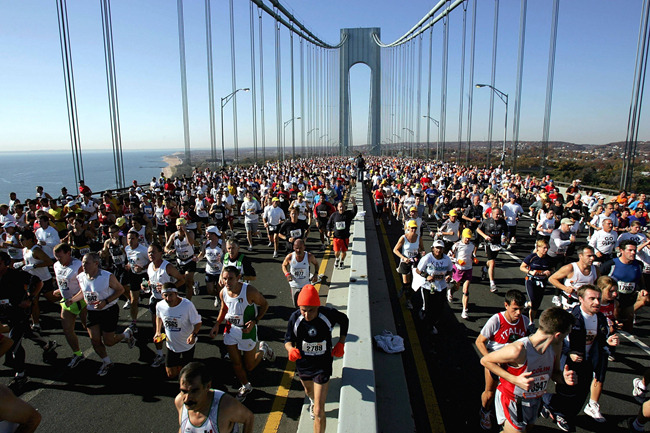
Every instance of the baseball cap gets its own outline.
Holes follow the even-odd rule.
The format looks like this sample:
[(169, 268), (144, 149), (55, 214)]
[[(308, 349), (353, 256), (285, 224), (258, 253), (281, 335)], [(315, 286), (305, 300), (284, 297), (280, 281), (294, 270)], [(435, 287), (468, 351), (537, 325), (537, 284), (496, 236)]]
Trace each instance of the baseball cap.
[(220, 233), (220, 232), (217, 226), (209, 226), (206, 231), (208, 233), (213, 233), (219, 235)]
[(437, 240), (432, 243), (432, 248), (438, 247), (440, 248), (444, 248), (444, 242), (441, 240)]
[(184, 218), (177, 218), (176, 221), (176, 225), (185, 225), (187, 224), (187, 220)]
[(573, 221), (569, 218), (564, 218), (561, 220), (561, 224), (573, 225)]
[(122, 217), (117, 218), (117, 219), (115, 224), (119, 227), (124, 226), (122, 225), (126, 224), (126, 218)]
[(458, 214), (458, 213), (455, 209), (452, 209), (451, 211), (450, 209), (449, 216), (457, 216)]
[(413, 220), (411, 220), (407, 223), (407, 227), (412, 228), (417, 228), (417, 222)]
[(413, 207), (410, 207), (409, 212), (416, 211), (417, 211), (417, 208), (415, 206), (411, 206)]
[(465, 228), (462, 233), (462, 237), (465, 238), (470, 238), (474, 235), (473, 234), (470, 228)]
[(276, 202), (279, 201), (279, 198), (275, 197), (273, 199), (272, 197), (272, 202)]
[(2, 227), (4, 228), (13, 227), (17, 227), (16, 223), (13, 221), (8, 221), (4, 223)]

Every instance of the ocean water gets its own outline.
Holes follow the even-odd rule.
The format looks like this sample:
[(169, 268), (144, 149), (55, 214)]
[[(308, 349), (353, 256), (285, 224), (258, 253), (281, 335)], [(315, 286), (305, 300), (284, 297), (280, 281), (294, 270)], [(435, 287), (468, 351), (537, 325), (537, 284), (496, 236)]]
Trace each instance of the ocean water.
[[(72, 195), (78, 191), (75, 181), (71, 150), (66, 151), (24, 152), (0, 152), (0, 203), (8, 202), (10, 192), (15, 192), (22, 203), (27, 198), (33, 198), (36, 194), (35, 189), (37, 185), (43, 186), (45, 191), (54, 197), (59, 197), (61, 187), (65, 186)], [(167, 166), (162, 158), (175, 152), (174, 150), (132, 150), (123, 152), (125, 183), (128, 187), (134, 179), (143, 184), (148, 184), (153, 176), (159, 176), (163, 168)], [(112, 150), (104, 151), (94, 151), (88, 150), (83, 152), (84, 181), (94, 191), (116, 188), (114, 165)]]

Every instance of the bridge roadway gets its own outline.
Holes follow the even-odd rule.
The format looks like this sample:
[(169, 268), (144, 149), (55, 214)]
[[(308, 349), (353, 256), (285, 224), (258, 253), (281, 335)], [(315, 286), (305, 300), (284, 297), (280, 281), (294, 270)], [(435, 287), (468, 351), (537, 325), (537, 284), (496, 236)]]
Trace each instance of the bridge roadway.
[[(497, 273), (498, 293), (491, 295), (486, 284), (478, 282), (479, 266), (474, 267), (475, 278), (471, 288), (469, 320), (461, 320), (459, 295), (445, 312), (439, 335), (433, 337), (422, 329), (416, 313), (409, 312), (396, 296), (399, 286), (391, 250), (400, 233), (398, 224), (375, 226), (369, 211), (365, 221), (368, 254), (372, 335), (388, 329), (405, 337), (406, 351), (401, 355), (374, 354), (378, 422), (380, 432), (473, 432), (480, 431), (478, 424), (479, 396), (483, 388), (483, 374), (473, 342), (485, 321), (502, 307), (504, 293), (511, 288), (523, 289), (523, 274), (518, 271), (519, 261), (530, 249), (531, 239), (527, 234), (528, 219), (522, 219), (518, 232), (520, 241), (510, 252), (501, 254)], [(53, 339), (62, 345), (58, 350), (59, 358), (52, 366), (42, 363), (39, 349), (29, 340), (25, 341), (30, 379), (21, 397), (39, 409), (44, 418), (38, 432), (60, 432), (67, 428), (82, 429), (87, 432), (177, 432), (178, 419), (172, 402), (178, 388), (176, 382), (166, 380), (163, 369), (152, 369), (149, 365), (154, 356), (147, 306), (141, 308), (139, 343), (132, 351), (123, 343), (108, 349), (116, 366), (108, 376), (101, 378), (95, 374), (100, 364), (81, 325), (77, 325), (77, 332), (88, 360), (71, 372), (64, 367), (70, 354), (59, 326), (57, 306), (44, 304), (42, 320), (44, 337)], [(292, 310), (287, 283), (280, 269), (281, 258), (273, 259), (265, 242), (257, 241), (255, 251), (246, 253), (253, 258), (258, 277), (254, 283), (269, 301), (271, 307), (260, 326), (260, 337), (269, 342), (279, 356), (273, 364), (263, 362), (249, 378), (256, 389), (244, 403), (255, 413), (255, 432), (297, 432), (304, 398), (298, 379), (289, 380), (293, 374), (281, 342)], [(601, 410), (609, 421), (601, 426), (582, 413), (578, 419), (578, 432), (597, 431), (623, 431), (624, 420), (637, 412), (639, 406), (631, 396), (631, 382), (649, 365), (650, 317), (646, 310), (637, 317), (636, 343), (624, 337), (615, 362), (611, 362), (601, 401)], [(212, 341), (207, 334), (217, 315), (210, 297), (203, 295), (193, 298), (204, 320), (195, 357), (210, 365), (214, 372), (213, 386), (235, 393), (238, 387), (229, 362), (222, 359), (224, 349), (221, 338)], [(323, 303), (328, 292), (332, 274), (331, 252), (320, 253), (316, 234), (312, 232), (307, 245), (321, 263), (321, 269), (328, 277), (320, 287)], [(10, 369), (0, 365), (0, 383), (7, 384), (11, 378)], [(541, 419), (539, 431), (559, 431), (550, 422)], [(128, 325), (126, 311), (122, 311), (120, 325)], [(328, 431), (335, 431), (336, 422), (333, 418), (328, 424)], [(543, 301), (543, 309), (550, 306), (550, 294)], [(308, 422), (303, 424), (299, 431), (310, 431)], [(338, 411), (328, 411), (328, 417), (336, 418)], [(289, 389), (278, 388), (283, 379)], [(424, 246), (429, 247), (431, 240), (427, 235)]]

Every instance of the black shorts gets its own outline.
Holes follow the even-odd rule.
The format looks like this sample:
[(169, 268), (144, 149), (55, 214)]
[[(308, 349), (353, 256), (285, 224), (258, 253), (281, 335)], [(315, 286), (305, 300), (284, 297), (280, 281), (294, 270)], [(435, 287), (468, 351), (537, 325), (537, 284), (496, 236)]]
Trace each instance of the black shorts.
[(166, 225), (165, 228), (165, 232), (168, 233), (172, 233), (176, 232), (176, 226), (174, 225)]
[(161, 301), (163, 300), (161, 299), (153, 298), (153, 296), (150, 300), (148, 307), (148, 308), (150, 312), (154, 317), (155, 319), (156, 315), (156, 304)]
[(126, 273), (127, 273), (123, 265), (113, 265), (111, 269), (111, 271), (118, 281), (121, 285), (128, 284), (128, 283), (126, 279)]
[(205, 275), (205, 279), (206, 283), (209, 282), (213, 283), (218, 282), (219, 278), (220, 278), (220, 274), (212, 274), (206, 273)]
[(619, 306), (621, 309), (626, 308), (633, 306), (636, 301), (638, 297), (638, 293), (636, 291), (630, 294), (623, 294), (619, 292), (618, 294)]
[(181, 263), (177, 261), (177, 266), (181, 274), (190, 273), (196, 272), (197, 264), (194, 260), (192, 260), (185, 264), (181, 264)]
[(146, 272), (139, 274), (134, 273), (130, 271), (125, 271), (124, 278), (124, 285), (129, 285), (130, 291), (134, 291), (139, 292), (141, 288), (141, 284), (143, 281), (148, 279), (148, 275)]
[(316, 224), (319, 230), (321, 231), (325, 231), (327, 227), (327, 224), (328, 220), (318, 219), (316, 220)]
[(303, 381), (312, 381), (318, 384), (324, 384), (328, 382), (332, 373), (321, 370), (321, 371), (314, 373), (309, 373), (305, 374), (298, 371), (299, 378)]
[(164, 235), (166, 230), (166, 226), (164, 225), (157, 225), (156, 228), (156, 234), (159, 235)]
[(198, 220), (200, 222), (207, 225), (208, 223), (209, 225), (209, 218), (207, 217), (199, 217)]
[(41, 293), (45, 294), (46, 293), (51, 292), (54, 290), (55, 290), (53, 282), (55, 280), (52, 278), (48, 279), (50, 280), (43, 281), (43, 286), (41, 290)]
[(400, 260), (399, 266), (398, 264), (397, 271), (398, 273), (403, 275), (407, 275), (411, 274), (414, 263), (409, 263), (401, 261)]
[(114, 305), (106, 309), (100, 311), (88, 310), (87, 315), (87, 327), (89, 328), (93, 326), (99, 326), (102, 332), (115, 332), (119, 317), (119, 308), (117, 304)]
[(531, 309), (535, 310), (539, 310), (544, 294), (544, 280), (534, 278), (530, 276), (526, 276), (525, 281), (525, 286), (527, 294), (531, 304)]
[(277, 233), (279, 228), (279, 225), (275, 225), (269, 224), (267, 229), (269, 233)]
[(166, 368), (181, 367), (194, 360), (195, 345), (192, 348), (184, 352), (175, 352), (167, 348), (167, 354), (165, 364)]
[(515, 225), (513, 226), (508, 226), (508, 236), (511, 237), (509, 238), (516, 237), (516, 230), (517, 226)]
[(486, 252), (487, 260), (495, 260), (497, 257), (500, 251), (500, 250), (493, 251), (490, 247), (490, 244), (486, 244)]

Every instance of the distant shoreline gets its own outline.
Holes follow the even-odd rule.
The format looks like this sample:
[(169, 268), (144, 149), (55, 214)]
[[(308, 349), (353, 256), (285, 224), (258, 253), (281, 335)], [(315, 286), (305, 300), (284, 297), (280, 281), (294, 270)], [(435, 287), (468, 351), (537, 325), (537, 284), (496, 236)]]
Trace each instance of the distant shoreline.
[(168, 178), (174, 176), (175, 171), (177, 166), (181, 165), (183, 161), (179, 156), (182, 152), (178, 152), (171, 155), (166, 155), (161, 159), (168, 165), (162, 169), (164, 176)]

